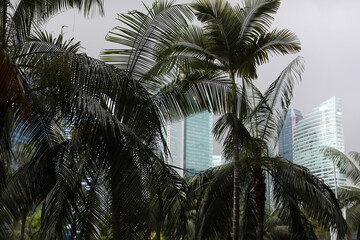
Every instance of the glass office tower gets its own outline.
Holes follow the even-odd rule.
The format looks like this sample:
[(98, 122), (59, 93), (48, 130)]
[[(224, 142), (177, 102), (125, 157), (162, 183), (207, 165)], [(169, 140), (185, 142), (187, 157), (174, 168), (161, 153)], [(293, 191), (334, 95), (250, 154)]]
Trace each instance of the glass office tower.
[(279, 122), (279, 128), (281, 129), (279, 137), (279, 155), (284, 158), (290, 161), (291, 162), (293, 162), (293, 155), (294, 133), (294, 129), (296, 125), (303, 117), (300, 111), (296, 109), (292, 108), (291, 108), (286, 111), (284, 111), (282, 118)]
[(180, 122), (172, 123), (168, 126), (168, 134), (167, 139), (171, 154), (171, 158), (168, 162), (178, 168), (179, 175), (184, 175), (188, 174), (193, 175), (212, 167), (213, 145), (212, 129), (213, 117), (212, 113), (207, 112), (203, 112), (191, 116)]
[(342, 174), (340, 174), (338, 170), (330, 159), (325, 158), (320, 150), (321, 146), (330, 146), (344, 152), (344, 138), (342, 121), (341, 100), (337, 97), (333, 97), (321, 104), (303, 118), (294, 128), (294, 146), (293, 151), (294, 163), (307, 167), (314, 175), (323, 179), (333, 190), (335, 186), (335, 178), (337, 182), (337, 186), (346, 185), (346, 177)]

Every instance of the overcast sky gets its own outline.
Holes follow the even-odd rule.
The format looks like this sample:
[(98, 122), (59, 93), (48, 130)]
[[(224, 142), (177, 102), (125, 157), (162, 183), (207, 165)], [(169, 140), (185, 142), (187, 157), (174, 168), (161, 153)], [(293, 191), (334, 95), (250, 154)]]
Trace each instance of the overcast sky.
[[(342, 99), (343, 120), (345, 135), (345, 152), (360, 151), (360, 109), (359, 105), (360, 95), (360, 83), (359, 78), (360, 58), (360, 0), (283, 0), (279, 10), (275, 17), (274, 28), (285, 28), (290, 30), (298, 36), (302, 45), (302, 50), (299, 55), (304, 56), (306, 63), (306, 67), (302, 83), (295, 88), (293, 101), (291, 106), (298, 109), (305, 115), (322, 102), (335, 95)], [(68, 26), (64, 29), (67, 38), (75, 37), (75, 39), (81, 42), (87, 54), (97, 58), (102, 48), (117, 47), (106, 42), (105, 37), (108, 32), (119, 23), (116, 19), (117, 13), (125, 13), (131, 10), (145, 10), (141, 1), (137, 0), (128, 1), (118, 0), (105, 0), (105, 17), (97, 15), (90, 19), (86, 19), (74, 9), (58, 15), (48, 23), (47, 30), (58, 34), (63, 26)], [(263, 89), (268, 86), (296, 55), (272, 58), (269, 64), (259, 67), (258, 85)], [(231, 4), (234, 5), (241, 1), (230, 0)], [(183, 0), (178, 3), (190, 3), (190, 0)], [(145, 4), (149, 5), (154, 1), (146, 0)]]

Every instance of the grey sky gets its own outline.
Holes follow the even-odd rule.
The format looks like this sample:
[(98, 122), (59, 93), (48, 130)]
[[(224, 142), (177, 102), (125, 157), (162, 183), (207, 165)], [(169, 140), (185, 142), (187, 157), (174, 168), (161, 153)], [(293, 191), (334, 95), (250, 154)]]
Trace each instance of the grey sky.
[[(360, 63), (360, 44), (358, 44), (360, 37), (360, 1), (356, 0), (282, 0), (280, 8), (275, 17), (274, 28), (286, 28), (297, 34), (302, 44), (302, 50), (300, 54), (305, 58), (306, 68), (302, 83), (295, 88), (294, 99), (291, 106), (300, 110), (305, 115), (322, 102), (335, 95), (342, 99), (343, 111), (343, 119), (345, 134), (345, 151), (360, 151), (360, 145), (358, 141), (360, 134), (360, 108), (358, 104), (360, 99), (359, 93), (360, 89), (359, 73)], [(68, 26), (65, 30), (67, 38), (75, 37), (76, 40), (81, 41), (86, 53), (93, 57), (97, 57), (102, 48), (117, 47), (105, 41), (106, 33), (120, 23), (115, 19), (118, 13), (123, 13), (135, 9), (145, 11), (140, 0), (125, 1), (117, 0), (105, 0), (105, 16), (101, 17), (97, 15), (90, 19), (86, 19), (75, 10), (65, 12), (52, 19), (47, 26), (48, 31), (59, 32), (62, 26)], [(268, 84), (275, 79), (281, 71), (296, 55), (282, 57), (275, 57), (271, 59), (270, 63), (260, 67), (258, 82), (261, 89), (265, 89)], [(234, 5), (241, 1), (229, 0)], [(149, 5), (154, 1), (146, 0), (145, 4)], [(189, 0), (183, 0), (178, 3), (189, 3)]]

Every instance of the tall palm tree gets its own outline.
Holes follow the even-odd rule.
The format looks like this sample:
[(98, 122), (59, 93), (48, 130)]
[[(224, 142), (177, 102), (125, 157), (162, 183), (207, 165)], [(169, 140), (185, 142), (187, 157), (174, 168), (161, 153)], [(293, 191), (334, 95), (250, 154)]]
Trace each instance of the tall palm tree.
[[(188, 25), (188, 21), (193, 15), (188, 5), (177, 5), (172, 1), (157, 1), (151, 7), (147, 7), (147, 13), (142, 13), (138, 11), (133, 11), (127, 14), (119, 14), (118, 21), (127, 27), (117, 26), (107, 35), (107, 40), (121, 45), (119, 49), (110, 49), (104, 50), (101, 56), (102, 60), (128, 72), (133, 76), (134, 80), (146, 88), (148, 94), (159, 111), (163, 127), (169, 121), (181, 118), (190, 114), (210, 109), (215, 110), (222, 108), (222, 101), (229, 90), (228, 86), (220, 82), (222, 76), (201, 70), (188, 72), (182, 66), (174, 65), (170, 62), (163, 61), (163, 57), (168, 56), (162, 50), (166, 47), (172, 46)], [(171, 219), (178, 219), (173, 217), (181, 213), (182, 223), (186, 221), (182, 210), (187, 201), (173, 189), (178, 189), (175, 183), (179, 181), (171, 181), (168, 185), (165, 180), (170, 178), (168, 174), (164, 181), (154, 185), (150, 190), (154, 197), (153, 202), (152, 213), (155, 224), (156, 238), (160, 240), (160, 231), (163, 225), (167, 226), (164, 233), (169, 236), (180, 235), (187, 229), (179, 230), (176, 226), (177, 232), (172, 232), (178, 222)], [(168, 150), (166, 146), (161, 151), (166, 155)], [(200, 97), (203, 101), (197, 101), (194, 96)], [(161, 172), (172, 172), (169, 170), (162, 170)], [(169, 197), (169, 191), (174, 195)], [(160, 166), (169, 168), (165, 164)]]
[(350, 152), (349, 157), (340, 151), (332, 147), (324, 147), (320, 150), (323, 152), (324, 156), (332, 160), (336, 164), (339, 169), (341, 173), (345, 174), (347, 178), (351, 181), (350, 185), (344, 186), (339, 187), (338, 198), (342, 206), (346, 207), (346, 220), (352, 232), (357, 231), (357, 238), (355, 239), (360, 239), (360, 180), (360, 152)]
[[(311, 193), (305, 193), (306, 189), (298, 189), (300, 186), (285, 186), (289, 180), (287, 174), (277, 172), (289, 171), (300, 178), (295, 181), (301, 184), (309, 185), (325, 197), (329, 203), (331, 208), (327, 222), (321, 222), (322, 227), (326, 228), (330, 225), (340, 227), (339, 231), (343, 235), (346, 229), (344, 226), (340, 211), (331, 190), (327, 188), (311, 175), (307, 170), (272, 157), (271, 153), (276, 147), (278, 131), (278, 123), (281, 117), (283, 110), (288, 108), (291, 100), (294, 86), (296, 81), (300, 80), (303, 69), (303, 65), (302, 58), (298, 57), (292, 62), (288, 66), (263, 94), (253, 86), (249, 87), (254, 90), (256, 106), (249, 115), (248, 122), (243, 122), (245, 128), (241, 129), (242, 135), (250, 137), (250, 141), (245, 142), (240, 146), (241, 152), (240, 159), (245, 162), (250, 161), (249, 169), (251, 169), (251, 183), (248, 189), (244, 190), (245, 196), (245, 207), (248, 200), (249, 204), (256, 203), (253, 207), (248, 208), (254, 216), (245, 211), (243, 221), (248, 222), (248, 217), (255, 217), (255, 227), (252, 231), (258, 233), (252, 238), (263, 239), (264, 233), (265, 199), (265, 192), (266, 186), (264, 172), (267, 172), (271, 176), (274, 188), (275, 200), (281, 206), (287, 206), (289, 213), (293, 218), (291, 228), (299, 234), (309, 232), (305, 229), (296, 229), (299, 223), (305, 221), (298, 206), (302, 206), (312, 213), (309, 215), (318, 214), (310, 204), (312, 200)], [(224, 115), (216, 124), (214, 130), (216, 137), (224, 139), (225, 152), (228, 157), (235, 153), (232, 149), (233, 140), (231, 133), (234, 128), (229, 116)], [(254, 126), (250, 121), (257, 121), (256, 131), (256, 135), (252, 135)], [(320, 210), (321, 203), (318, 203), (318, 211), (327, 211), (323, 206)], [(298, 192), (303, 192), (300, 198), (296, 195)], [(308, 238), (310, 236), (302, 235), (298, 235)], [(291, 189), (292, 187), (296, 187), (298, 190)], [(254, 222), (250, 222), (251, 227)], [(313, 235), (313, 231), (309, 231)]]
[[(104, 130), (100, 136), (110, 141), (116, 136), (117, 141), (122, 138), (131, 139), (135, 142), (122, 145), (134, 145), (127, 154), (134, 154), (138, 151), (148, 155), (149, 149), (135, 148), (141, 146), (146, 147), (143, 142), (155, 145), (154, 141), (159, 134), (158, 117), (151, 123), (156, 113), (146, 100), (146, 95), (140, 86), (135, 87), (135, 83), (122, 71), (106, 65), (101, 62), (76, 53), (79, 44), (70, 44), (62, 41), (62, 35), (56, 40), (42, 33), (36, 38), (30, 36), (36, 24), (44, 21), (58, 10), (78, 5), (83, 7), (87, 13), (93, 1), (50, 1), (21, 1), (17, 7), (14, 16), (20, 18), (28, 15), (29, 19), (22, 19), (28, 21), (33, 19), (34, 23), (20, 28), (9, 27), (15, 32), (21, 29), (25, 32), (18, 32), (19, 37), (23, 37), (23, 41), (10, 41), (6, 49), (3, 44), (1, 49), (15, 55), (15, 60), (6, 62), (1, 66), (5, 68), (7, 63), (14, 67), (16, 79), (10, 78), (5, 73), (1, 83), (2, 90), (7, 91), (14, 83), (19, 83), (17, 89), (24, 89), (21, 99), (27, 97), (27, 108), (31, 113), (32, 121), (15, 111), (17, 133), (30, 145), (35, 146), (36, 152), (30, 162), (22, 167), (6, 185), (6, 189), (2, 193), (2, 221), (3, 230), (19, 217), (19, 210), (24, 208), (22, 202), (26, 201), (29, 205), (37, 204), (45, 198), (49, 197), (49, 202), (46, 207), (45, 216), (49, 219), (48, 214), (56, 204), (71, 203), (73, 207), (75, 202), (71, 202), (71, 197), (78, 202), (80, 188), (79, 183), (91, 173), (98, 171), (95, 167), (102, 167), (96, 163), (94, 168), (82, 170), (80, 177), (72, 176), (79, 161), (79, 156), (75, 154), (71, 142), (58, 139), (57, 127), (62, 125), (64, 121), (69, 124), (69, 128), (94, 125), (96, 131)], [(46, 223), (43, 229), (47, 230), (49, 224), (56, 231), (49, 231), (49, 238), (63, 235), (66, 228), (57, 221), (51, 221)], [(8, 108), (13, 106), (13, 100), (19, 98), (19, 94), (14, 97), (6, 97), (3, 106)], [(68, 211), (67, 218), (73, 208), (55, 208), (54, 215), (61, 211)], [(86, 234), (96, 234), (97, 228), (87, 229)], [(92, 178), (91, 191), (99, 189)], [(143, 109), (142, 117), (147, 116), (141, 123), (137, 117)], [(77, 190), (72, 194), (66, 195), (70, 190)], [(6, 37), (11, 40), (13, 32)], [(96, 140), (99, 144), (104, 144), (101, 140)], [(100, 1), (95, 1), (98, 5), (102, 6)], [(10, 6), (10, 2), (6, 1), (6, 6)], [(115, 107), (108, 103), (117, 103)], [(5, 135), (10, 131), (1, 131)], [(118, 173), (117, 178), (123, 177)], [(131, 131), (138, 130), (137, 134)], [(125, 117), (122, 113), (128, 113)], [(95, 151), (95, 155), (100, 153)], [(114, 174), (115, 169), (111, 169)]]
[[(143, 186), (145, 177), (155, 163), (160, 160), (155, 151), (161, 146), (163, 129), (158, 111), (144, 88), (138, 82), (134, 81), (123, 71), (81, 54), (74, 53), (78, 45), (67, 44), (42, 34), (37, 39), (33, 39), (28, 48), (44, 47), (58, 50), (61, 54), (56, 54), (48, 59), (34, 58), (24, 60), (35, 61), (35, 65), (30, 73), (32, 83), (29, 96), (32, 113), (32, 122), (27, 121), (20, 115), (15, 125), (22, 140), (36, 149), (30, 161), (16, 172), (14, 177), (10, 179), (1, 195), (3, 205), (1, 213), (5, 228), (18, 219), (19, 211), (25, 207), (23, 201), (30, 206), (38, 205), (45, 199), (41, 238), (46, 239), (62, 238), (66, 234), (69, 224), (72, 236), (77, 236), (80, 230), (80, 238), (99, 238), (99, 228), (105, 225), (111, 212), (112, 229), (113, 239), (135, 238), (144, 232), (144, 218), (147, 214), (146, 205), (147, 194)], [(74, 133), (71, 138), (66, 137), (64, 130)], [(48, 40), (45, 44), (43, 37)]]
[[(300, 51), (300, 43), (294, 34), (286, 30), (269, 30), (273, 19), (272, 15), (279, 9), (280, 0), (274, 0), (244, 1), (242, 5), (231, 6), (227, 1), (219, 0), (199, 1), (190, 4), (202, 26), (194, 26), (187, 28), (178, 41), (164, 52), (172, 52), (172, 62), (179, 62), (183, 64), (190, 65), (194, 68), (201, 68), (223, 74), (230, 83), (230, 89), (226, 98), (233, 124), (233, 147), (235, 167), (234, 172), (235, 176), (234, 180), (233, 239), (237, 240), (239, 236), (239, 177), (238, 173), (240, 168), (239, 161), (239, 147), (242, 143), (240, 133), (243, 122), (249, 112), (249, 101), (246, 97), (246, 85), (252, 79), (256, 78), (256, 66), (268, 62), (270, 55), (283, 55)], [(257, 134), (257, 123), (255, 119), (254, 124), (253, 135)], [(236, 97), (241, 90), (243, 98)], [(256, 171), (257, 175), (261, 175), (261, 171)], [(163, 58), (166, 62), (170, 58)], [(240, 84), (236, 80), (240, 78)]]
[[(72, 8), (77, 8), (83, 11), (85, 15), (88, 15), (94, 7), (98, 7), (101, 14), (103, 14), (103, 4), (101, 0), (77, 0), (73, 1), (63, 0), (50, 1), (46, 0), (36, 0), (32, 1), (22, 0), (18, 1), (0, 0), (0, 84), (0, 139), (0, 150), (11, 150), (11, 140), (9, 134), (9, 123), (13, 117), (12, 116), (13, 111), (20, 111), (26, 119), (31, 120), (31, 109), (27, 98), (29, 93), (26, 88), (27, 76), (31, 65), (25, 64), (24, 59), (32, 58), (36, 55), (52, 55), (57, 52), (56, 49), (45, 47), (40, 48), (41, 44), (36, 47), (30, 43), (30, 38), (34, 31), (39, 29), (54, 15), (64, 10)], [(0, 165), (4, 165), (3, 160)]]
[[(0, 144), (1, 158), (0, 162), (1, 168), (1, 176), (6, 176), (5, 171), (10, 165), (9, 158), (14, 144), (14, 140), (19, 138), (23, 135), (35, 134), (29, 138), (33, 141), (38, 137), (42, 137), (31, 131), (24, 133), (29, 129), (27, 124), (34, 123), (33, 127), (47, 128), (48, 119), (42, 118), (36, 108), (34, 101), (30, 95), (39, 90), (39, 89), (30, 84), (32, 80), (29, 75), (31, 70), (39, 59), (47, 59), (57, 54), (61, 54), (72, 51), (72, 49), (61, 49), (57, 46), (50, 47), (45, 41), (35, 41), (31, 39), (33, 34), (41, 29), (44, 24), (53, 16), (58, 13), (67, 9), (74, 8), (82, 10), (86, 16), (97, 6), (101, 15), (103, 12), (103, 4), (101, 0), (90, 1), (84, 0), (68, 1), (64, 0), (50, 1), (45, 0), (25, 1), (18, 1), (2, 0), (0, 3), (0, 40), (0, 110), (1, 108), (0, 127), (1, 142)], [(2, 190), (7, 185), (8, 179), (1, 183)], [(18, 136), (10, 135), (15, 132)], [(2, 227), (4, 222), (1, 222)]]

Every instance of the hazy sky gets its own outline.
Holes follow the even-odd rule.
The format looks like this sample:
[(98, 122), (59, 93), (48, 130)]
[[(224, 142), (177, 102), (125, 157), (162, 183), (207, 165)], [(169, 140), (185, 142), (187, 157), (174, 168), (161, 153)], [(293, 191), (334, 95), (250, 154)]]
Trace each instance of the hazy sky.
[[(359, 137), (360, 133), (360, 109), (359, 105), (360, 95), (360, 83), (359, 79), (360, 61), (360, 46), (359, 42), (360, 36), (360, 0), (283, 0), (279, 10), (275, 17), (274, 28), (286, 28), (298, 35), (302, 45), (302, 50), (299, 55), (304, 56), (306, 63), (306, 67), (302, 83), (295, 88), (293, 101), (291, 106), (298, 109), (305, 115), (322, 102), (335, 95), (342, 99), (343, 120), (345, 135), (345, 151), (360, 151)], [(105, 41), (105, 36), (111, 29), (119, 24), (116, 18), (118, 13), (125, 13), (131, 10), (144, 10), (142, 2), (138, 0), (127, 1), (119, 0), (105, 0), (105, 17), (97, 15), (90, 19), (85, 19), (76, 9), (58, 15), (48, 23), (47, 30), (56, 33), (60, 32), (62, 26), (68, 26), (64, 29), (67, 38), (75, 37), (75, 39), (81, 42), (87, 54), (97, 58), (102, 48), (117, 47)], [(284, 57), (275, 57), (271, 59), (269, 64), (259, 67), (259, 73), (258, 84), (262, 90), (272, 81), (276, 79), (278, 75), (297, 54)], [(230, 0), (231, 4), (234, 5), (241, 1)], [(190, 3), (190, 0), (183, 0), (178, 3)], [(145, 4), (149, 5), (154, 1), (146, 0)]]

